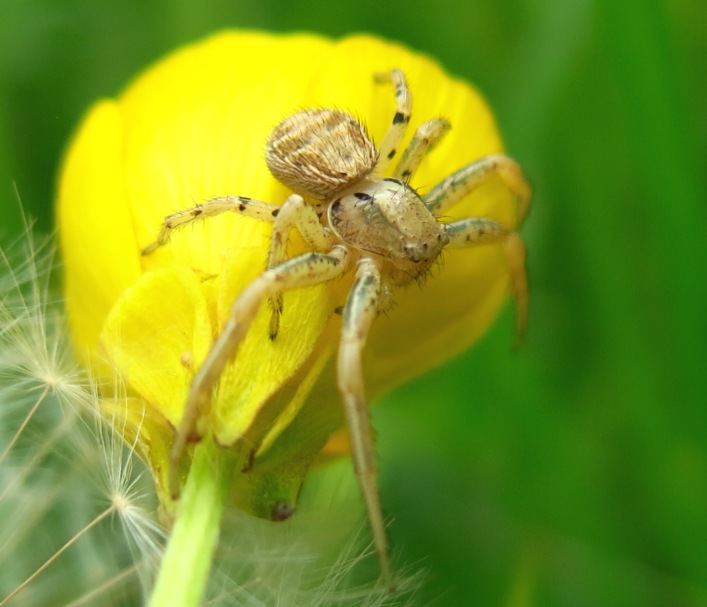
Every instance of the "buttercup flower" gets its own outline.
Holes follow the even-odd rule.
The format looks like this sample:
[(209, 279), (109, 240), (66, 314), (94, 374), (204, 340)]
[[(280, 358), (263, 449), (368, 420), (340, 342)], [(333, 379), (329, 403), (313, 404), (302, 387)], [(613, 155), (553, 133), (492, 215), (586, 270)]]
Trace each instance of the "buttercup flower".
[[(192, 377), (209, 350), (237, 296), (265, 267), (271, 224), (227, 213), (174, 233), (169, 243), (144, 257), (140, 251), (154, 240), (165, 216), (219, 196), (239, 195), (281, 204), (291, 193), (268, 172), (263, 153), (268, 134), (282, 119), (304, 108), (341, 108), (363, 121), (375, 142), (380, 142), (396, 110), (391, 86), (374, 82), (374, 75), (401, 68), (413, 94), (412, 121), (402, 145), (406, 145), (417, 127), (431, 118), (444, 117), (453, 125), (450, 132), (422, 163), (411, 184), (422, 195), (460, 166), (503, 149), (492, 115), (479, 95), (468, 85), (445, 74), (433, 60), (366, 35), (334, 41), (311, 35), (274, 35), (228, 31), (182, 49), (144, 73), (117, 99), (98, 102), (89, 112), (70, 146), (61, 175), (58, 211), (68, 313), (78, 356), (101, 377), (119, 376), (132, 394), (130, 420), (154, 474), (163, 505), (172, 508), (166, 487), (167, 455)], [(235, 359), (223, 375), (209, 413), (199, 422), (199, 432), (232, 449), (236, 472), (232, 482), (233, 499), (246, 511), (272, 518), (274, 504), (295, 504), (305, 474), (332, 435), (344, 425), (333, 360), (342, 319), (334, 312), (343, 305), (353, 279), (353, 269), (340, 280), (286, 293), (278, 339), (268, 339), (269, 309), (264, 305)], [(489, 327), (509, 292), (509, 272), (502, 248), (494, 246), (445, 251), (443, 261), (422, 285), (413, 284), (395, 291), (393, 308), (375, 321), (363, 360), (369, 399), (467, 349)], [(515, 196), (495, 177), (449, 211), (445, 221), (471, 216), (491, 218), (513, 229), (523, 217)], [(290, 257), (308, 250), (294, 231)]]

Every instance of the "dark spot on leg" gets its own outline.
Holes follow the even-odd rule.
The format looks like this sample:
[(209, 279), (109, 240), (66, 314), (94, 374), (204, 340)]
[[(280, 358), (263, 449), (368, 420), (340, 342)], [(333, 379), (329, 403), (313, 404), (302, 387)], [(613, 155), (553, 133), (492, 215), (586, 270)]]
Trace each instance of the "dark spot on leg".
[(279, 209), (274, 209), (271, 214), (273, 217), (277, 217), (279, 213)]
[(411, 175), (411, 171), (408, 169), (404, 171), (403, 170), (402, 177), (407, 180), (410, 176)]
[(396, 154), (396, 150), (394, 149), (390, 151), (387, 157), (388, 159), (392, 159), (395, 155)]
[(238, 197), (238, 199), (239, 201), (247, 204), (248, 203), (251, 201), (251, 198), (247, 197)]
[(401, 112), (396, 112), (393, 119), (393, 124), (399, 124), (405, 122), (405, 114)]
[(243, 212), (246, 208), (246, 205), (244, 204), (240, 204), (238, 208), (239, 210), (239, 211)]
[(201, 215), (203, 212), (204, 211), (200, 208), (194, 208), (192, 212), (193, 217), (197, 217)]
[(376, 277), (371, 275), (366, 275), (363, 279), (361, 283), (362, 286), (367, 288), (374, 284), (376, 281)]

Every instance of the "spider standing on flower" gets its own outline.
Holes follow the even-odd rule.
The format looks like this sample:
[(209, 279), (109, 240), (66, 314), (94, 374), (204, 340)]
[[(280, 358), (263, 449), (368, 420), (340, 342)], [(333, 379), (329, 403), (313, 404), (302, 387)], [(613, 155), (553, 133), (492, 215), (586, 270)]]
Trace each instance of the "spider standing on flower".
[[(376, 79), (394, 84), (397, 107), (390, 126), (379, 148), (375, 146), (362, 123), (340, 110), (310, 109), (291, 115), (276, 127), (267, 142), (265, 157), (270, 172), (294, 193), (281, 206), (244, 197), (223, 196), (166, 217), (156, 241), (141, 251), (145, 256), (166, 243), (174, 230), (200, 219), (230, 212), (273, 223), (267, 269), (246, 288), (231, 307), (230, 316), (192, 382), (171, 455), (170, 490), (175, 497), (179, 492), (177, 465), (202, 413), (206, 411), (225, 367), (232, 360), (264, 300), (271, 299), (270, 339), (277, 338), (284, 291), (336, 280), (356, 264), (355, 278), (344, 309), (338, 360), (338, 383), (344, 404), (354, 464), (363, 493), (384, 578), (393, 587), (384, 522), (377, 485), (374, 441), (364, 389), (361, 355), (373, 319), (388, 306), (393, 288), (424, 278), (444, 249), (493, 244), (504, 246), (510, 273), (512, 290), (517, 302), (517, 327), (519, 334), (524, 331), (527, 301), (524, 246), (517, 233), (490, 219), (473, 217), (442, 224), (437, 218), (494, 174), (518, 197), (521, 220), (529, 204), (530, 190), (517, 163), (504, 155), (488, 156), (457, 170), (422, 197), (407, 184), (425, 156), (451, 127), (445, 119), (432, 119), (419, 127), (390, 177), (382, 177), (387, 165), (394, 157), (411, 118), (411, 96), (402, 71), (395, 70)], [(291, 228), (296, 228), (312, 251), (287, 260), (286, 248)]]

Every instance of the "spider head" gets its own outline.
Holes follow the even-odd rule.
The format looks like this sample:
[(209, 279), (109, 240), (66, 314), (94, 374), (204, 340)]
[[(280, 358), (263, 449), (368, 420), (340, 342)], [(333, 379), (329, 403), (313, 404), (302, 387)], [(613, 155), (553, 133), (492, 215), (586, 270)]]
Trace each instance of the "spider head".
[(341, 240), (365, 253), (371, 253), (389, 262), (394, 270), (394, 281), (400, 285), (421, 277), (427, 273), (449, 240), (446, 230), (435, 218), (415, 191), (403, 182), (393, 179), (363, 181), (346, 192), (329, 206), (328, 216), (330, 226)]

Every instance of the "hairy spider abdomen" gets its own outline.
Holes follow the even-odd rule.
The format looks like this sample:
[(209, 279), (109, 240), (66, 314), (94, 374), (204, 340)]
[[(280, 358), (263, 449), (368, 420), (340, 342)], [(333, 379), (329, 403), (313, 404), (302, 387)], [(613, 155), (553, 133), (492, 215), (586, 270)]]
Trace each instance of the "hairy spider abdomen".
[(375, 146), (363, 125), (350, 115), (339, 110), (313, 109), (299, 112), (285, 119), (273, 131), (266, 145), (266, 162), (271, 173), (282, 183), (298, 194), (322, 200), (330, 200), (354, 184), (367, 178), (376, 166), (378, 155)]

